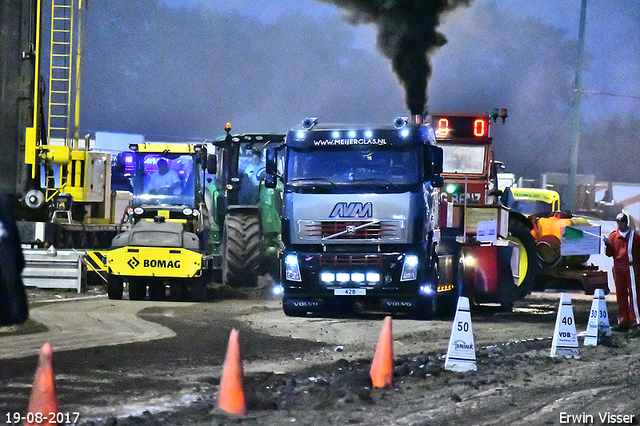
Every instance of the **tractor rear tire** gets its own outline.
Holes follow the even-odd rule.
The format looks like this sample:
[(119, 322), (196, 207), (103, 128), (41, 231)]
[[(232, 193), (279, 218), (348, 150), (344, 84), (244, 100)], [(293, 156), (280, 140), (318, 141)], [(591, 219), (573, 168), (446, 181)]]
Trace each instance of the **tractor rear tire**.
[(517, 287), (514, 292), (514, 301), (526, 297), (534, 288), (536, 284), (537, 276), (540, 270), (536, 248), (536, 243), (535, 239), (526, 226), (516, 220), (510, 220), (509, 225), (509, 235), (508, 239), (518, 243), (520, 252), (520, 262), (519, 278), (517, 283)]
[(221, 245), (222, 277), (222, 284), (234, 287), (256, 287), (260, 268), (261, 245), (260, 236), (260, 222), (258, 217), (255, 213), (243, 212), (234, 212), (226, 216), (223, 229)]

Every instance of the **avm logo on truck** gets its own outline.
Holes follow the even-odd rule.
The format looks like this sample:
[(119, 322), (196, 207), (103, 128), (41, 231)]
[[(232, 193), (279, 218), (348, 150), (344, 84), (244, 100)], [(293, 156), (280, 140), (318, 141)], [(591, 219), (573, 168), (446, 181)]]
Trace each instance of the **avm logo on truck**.
[(373, 206), (371, 202), (364, 203), (360, 202), (337, 202), (329, 216), (331, 218), (339, 217), (344, 218), (352, 218), (357, 217), (364, 218), (368, 218), (372, 217), (373, 213)]

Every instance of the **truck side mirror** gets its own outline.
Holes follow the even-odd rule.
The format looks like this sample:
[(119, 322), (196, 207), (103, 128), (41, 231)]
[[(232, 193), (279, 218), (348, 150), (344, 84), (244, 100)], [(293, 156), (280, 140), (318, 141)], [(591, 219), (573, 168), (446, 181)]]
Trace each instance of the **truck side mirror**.
[(440, 147), (432, 146), (431, 152), (432, 156), (432, 174), (436, 175), (440, 175), (443, 171), (443, 149)]
[(443, 171), (443, 151), (441, 147), (431, 145), (427, 145), (429, 146), (425, 146), (423, 158), (423, 168), (428, 177), (435, 175), (440, 175)]
[(431, 183), (432, 187), (440, 187), (444, 186), (444, 178), (443, 178), (440, 176), (435, 176), (435, 175), (431, 177)]
[(208, 154), (206, 158), (206, 171), (210, 174), (216, 174), (217, 170), (217, 155), (215, 154)]
[(277, 154), (276, 149), (270, 148), (266, 150), (266, 158), (265, 162), (266, 174), (275, 178), (278, 176), (277, 165)]

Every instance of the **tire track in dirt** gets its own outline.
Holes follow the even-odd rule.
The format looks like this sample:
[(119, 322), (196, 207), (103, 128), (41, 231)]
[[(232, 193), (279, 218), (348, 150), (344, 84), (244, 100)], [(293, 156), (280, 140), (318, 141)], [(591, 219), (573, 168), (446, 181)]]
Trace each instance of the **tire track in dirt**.
[[(47, 331), (18, 335), (6, 335), (0, 337), (0, 359), (20, 358), (37, 354), (45, 342), (51, 343), (54, 352), (95, 347), (116, 345), (174, 337), (176, 334), (170, 329), (159, 324), (141, 319), (136, 315), (139, 311), (153, 305), (148, 301), (115, 301), (102, 297), (88, 299), (72, 299), (51, 303), (45, 303), (30, 310), (30, 319), (46, 327)], [(162, 302), (164, 307), (189, 305), (183, 302)]]

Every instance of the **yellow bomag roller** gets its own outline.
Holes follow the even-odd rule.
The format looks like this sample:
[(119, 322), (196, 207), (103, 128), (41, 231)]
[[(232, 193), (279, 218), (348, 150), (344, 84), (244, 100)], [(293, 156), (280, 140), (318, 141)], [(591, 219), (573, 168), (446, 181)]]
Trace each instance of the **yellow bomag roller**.
[(149, 298), (153, 300), (165, 299), (168, 287), (171, 299), (177, 300), (190, 299), (198, 301), (206, 299), (207, 287), (212, 275), (212, 269), (219, 263), (219, 256), (213, 254), (210, 238), (211, 222), (204, 200), (204, 171), (215, 171), (216, 159), (214, 155), (207, 154), (206, 147), (199, 144), (154, 144), (147, 143), (130, 145), (131, 151), (122, 156), (125, 166), (130, 174), (133, 191), (133, 202), (128, 211), (130, 228), (116, 236), (104, 257), (107, 270), (108, 292), (109, 299), (122, 299), (124, 283), (128, 283), (130, 300), (140, 300), (146, 298), (148, 289)]

